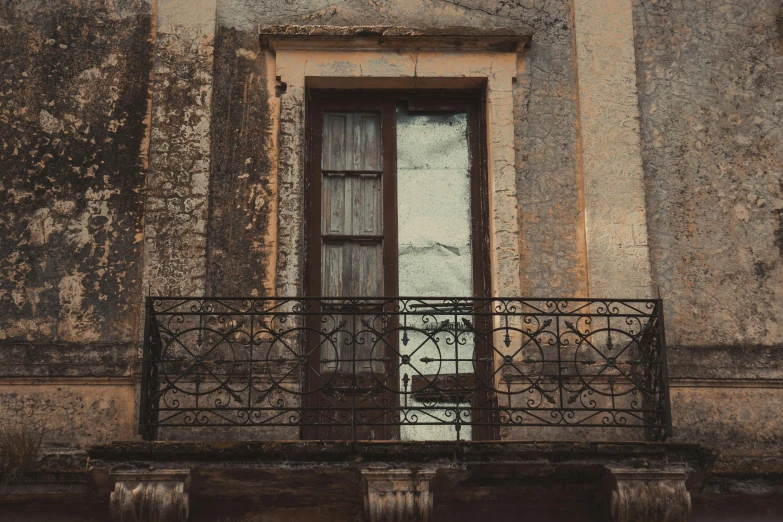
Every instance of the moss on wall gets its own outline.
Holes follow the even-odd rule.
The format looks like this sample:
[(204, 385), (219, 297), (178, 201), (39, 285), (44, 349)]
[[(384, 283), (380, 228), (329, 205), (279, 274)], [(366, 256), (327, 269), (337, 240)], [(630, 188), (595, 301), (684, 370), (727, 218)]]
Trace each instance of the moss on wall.
[(213, 102), (212, 143), (212, 164), (208, 252), (208, 291), (211, 296), (264, 296), (269, 267), (274, 266), (273, 246), (267, 239), (269, 227), (274, 225), (273, 207), (276, 194), (271, 187), (269, 154), (265, 147), (270, 129), (269, 111), (265, 64), (258, 36), (251, 31), (221, 28), (216, 36)]
[(0, 12), (0, 173), (0, 340), (84, 342), (128, 340), (136, 336), (141, 299), (140, 269), (145, 188), (145, 172), (140, 152), (145, 134), (149, 74), (151, 59), (149, 5), (141, 2), (117, 2), (111, 9), (104, 4), (63, 1), (39, 3), (4, 2)]

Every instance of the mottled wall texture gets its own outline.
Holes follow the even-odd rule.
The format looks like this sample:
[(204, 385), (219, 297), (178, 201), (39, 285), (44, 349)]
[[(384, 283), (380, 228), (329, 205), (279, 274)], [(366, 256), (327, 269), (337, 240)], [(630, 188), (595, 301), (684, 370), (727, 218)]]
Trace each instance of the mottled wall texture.
[(64, 1), (40, 2), (6, 1), (0, 7), (0, 264), (0, 426), (26, 425), (46, 430), (45, 445), (85, 446), (98, 441), (132, 436), (133, 388), (129, 375), (136, 354), (142, 298), (142, 254), (146, 175), (144, 151), (152, 48), (150, 42), (152, 18), (150, 4), (134, 1), (86, 2)]
[(665, 299), (671, 375), (676, 379), (672, 397), (676, 438), (719, 447), (722, 453), (718, 468), (757, 472), (771, 468), (780, 469), (783, 462), (780, 419), (783, 337), (783, 95), (783, 4), (778, 0), (738, 1), (722, 0), (636, 0), (635, 9), (637, 68), (651, 257), (654, 281)]
[(150, 7), (144, 2), (71, 2), (10, 2), (3, 2), (0, 11), (0, 91), (0, 338), (4, 341), (81, 343), (126, 341), (136, 337), (140, 307), (142, 230), (145, 190), (145, 170), (140, 152), (143, 141), (152, 53), (150, 43)]
[(232, 296), (256, 296), (273, 294), (274, 282), (270, 279), (274, 274), (274, 240), (270, 238), (275, 226), (275, 180), (270, 179), (271, 164), (267, 144), (269, 140), (270, 126), (267, 81), (264, 56), (260, 47), (260, 40), (254, 31), (220, 28), (216, 36), (215, 54), (212, 138), (212, 161), (208, 253), (208, 291), (211, 295)]
[(668, 306), (667, 338), (671, 344), (694, 347), (721, 345), (780, 345), (783, 340), (783, 115), (783, 4), (778, 0), (738, 1), (726, 0), (636, 0), (636, 51), (646, 178), (650, 245), (654, 277)]
[[(195, 13), (178, 0), (151, 2), (132, 0), (7, 0), (0, 2), (0, 411), (3, 419), (66, 419), (49, 427), (52, 441), (78, 446), (133, 437), (133, 368), (137, 358), (141, 309), (145, 292), (221, 295), (267, 295), (275, 290), (277, 184), (270, 115), (278, 100), (268, 98), (272, 81), (256, 30), (260, 24), (530, 27), (535, 35), (517, 65), (514, 118), (523, 294), (533, 297), (588, 295), (580, 160), (578, 76), (571, 0), (218, 0), (197, 2), (205, 11)], [(783, 375), (783, 10), (780, 0), (628, 0), (633, 3), (637, 80), (652, 280), (665, 300), (676, 439), (722, 447), (721, 470), (783, 469), (779, 421)]]

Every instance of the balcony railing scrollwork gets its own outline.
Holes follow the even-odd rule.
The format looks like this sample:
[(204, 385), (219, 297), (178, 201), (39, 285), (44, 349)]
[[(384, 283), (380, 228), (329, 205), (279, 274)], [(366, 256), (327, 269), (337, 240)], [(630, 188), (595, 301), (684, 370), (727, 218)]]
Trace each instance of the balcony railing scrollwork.
[(295, 429), (303, 438), (456, 440), (534, 437), (540, 428), (563, 427), (635, 429), (647, 439), (662, 440), (672, 433), (661, 300), (458, 298), (187, 298), (150, 297), (147, 303), (139, 429), (146, 439), (156, 439), (163, 430), (197, 427)]

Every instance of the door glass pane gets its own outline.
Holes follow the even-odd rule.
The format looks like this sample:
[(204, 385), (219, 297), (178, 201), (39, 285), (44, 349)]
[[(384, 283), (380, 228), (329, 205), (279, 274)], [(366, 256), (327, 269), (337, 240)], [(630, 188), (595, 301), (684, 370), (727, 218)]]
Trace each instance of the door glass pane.
[(466, 113), (415, 114), (398, 107), (397, 116), (397, 188), (398, 210), (399, 286), (400, 295), (427, 296), (470, 296), (473, 292), (472, 277), (470, 183), (470, 163), (468, 150)]
[[(412, 113), (401, 107), (397, 111), (397, 174), (399, 274), (399, 291), (402, 296), (463, 297), (473, 296), (472, 268), (470, 164), (467, 134), (467, 116), (466, 112), (430, 114)], [(419, 315), (410, 316), (400, 335), (400, 354), (410, 356), (409, 363), (400, 366), (400, 389), (406, 392), (403, 417), (408, 424), (401, 427), (401, 438), (409, 440), (452, 440), (456, 438), (454, 423), (457, 416), (463, 424), (459, 438), (471, 439), (469, 399), (457, 401), (456, 397), (466, 397), (470, 393), (457, 393), (452, 389), (439, 399), (423, 399), (410, 393), (413, 378), (422, 379), (426, 383), (434, 383), (435, 396), (439, 387), (469, 382), (463, 379), (455, 381), (453, 375), (472, 375), (474, 340), (457, 309), (443, 314), (443, 307), (429, 309), (422, 307)]]

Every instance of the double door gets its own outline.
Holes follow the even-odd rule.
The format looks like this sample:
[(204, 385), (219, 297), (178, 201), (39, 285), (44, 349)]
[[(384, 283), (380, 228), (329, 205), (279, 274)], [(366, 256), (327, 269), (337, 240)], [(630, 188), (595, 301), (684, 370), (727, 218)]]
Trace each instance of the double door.
[[(441, 93), (386, 93), (374, 95), (311, 91), (308, 107), (308, 159), (306, 197), (307, 215), (305, 289), (307, 297), (323, 297), (308, 320), (306, 390), (307, 425), (303, 429), (304, 439), (455, 439), (454, 415), (461, 415), (460, 438), (492, 438), (489, 427), (472, 427), (471, 421), (481, 404), (490, 405), (489, 392), (463, 385), (465, 393), (431, 393), (443, 382), (477, 383), (482, 375), (491, 378), (491, 365), (478, 369), (479, 352), (483, 345), (473, 332), (458, 329), (464, 324), (476, 325), (475, 319), (432, 304), (445, 297), (479, 297), (488, 295), (488, 263), (487, 202), (481, 102), (476, 96), (446, 97)], [(447, 348), (444, 336), (464, 341)], [(398, 295), (428, 298), (420, 300), (396, 299)]]

